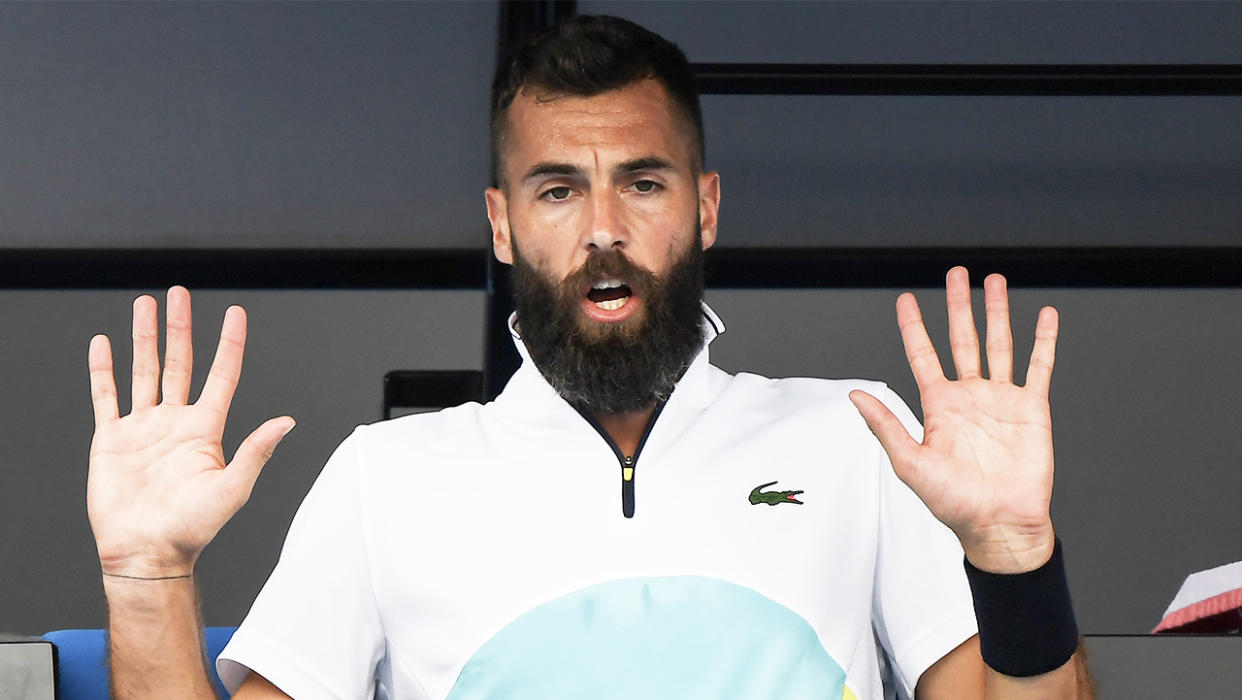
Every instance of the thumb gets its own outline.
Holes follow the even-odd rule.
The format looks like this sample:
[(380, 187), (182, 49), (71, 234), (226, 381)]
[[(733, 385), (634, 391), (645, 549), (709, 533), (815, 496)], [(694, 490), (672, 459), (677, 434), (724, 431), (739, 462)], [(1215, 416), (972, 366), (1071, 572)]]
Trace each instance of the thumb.
[(877, 398), (861, 390), (850, 391), (849, 397), (872, 432), (877, 438), (888, 455), (895, 471), (902, 480), (909, 483), (916, 462), (917, 452), (920, 446), (911, 436), (899, 419)]
[(248, 435), (238, 448), (226, 471), (232, 478), (233, 484), (242, 502), (247, 500), (262, 468), (271, 457), (277, 445), (296, 425), (295, 421), (288, 415), (267, 420)]

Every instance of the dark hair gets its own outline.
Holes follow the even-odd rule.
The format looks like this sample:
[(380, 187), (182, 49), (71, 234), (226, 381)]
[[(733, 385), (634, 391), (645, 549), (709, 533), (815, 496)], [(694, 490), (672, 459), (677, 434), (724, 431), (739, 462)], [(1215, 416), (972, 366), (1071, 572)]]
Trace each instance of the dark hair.
[(699, 170), (703, 167), (704, 143), (701, 111), (694, 74), (684, 54), (676, 45), (632, 22), (614, 16), (575, 16), (556, 27), (521, 42), (499, 62), (491, 93), (491, 143), (493, 184), (501, 183), (500, 156), (501, 137), (506, 127), (507, 111), (521, 89), (531, 87), (557, 94), (590, 97), (652, 77), (664, 87), (691, 127), (694, 141), (691, 145), (692, 165)]

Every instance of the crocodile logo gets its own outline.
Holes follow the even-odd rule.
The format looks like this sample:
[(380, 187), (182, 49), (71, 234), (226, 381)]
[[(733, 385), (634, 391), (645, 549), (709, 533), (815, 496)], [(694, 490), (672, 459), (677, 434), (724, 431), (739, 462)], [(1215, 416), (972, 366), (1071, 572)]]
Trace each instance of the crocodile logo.
[(800, 490), (770, 491), (763, 491), (763, 489), (774, 485), (778, 482), (774, 481), (756, 487), (750, 492), (749, 501), (752, 505), (757, 505), (761, 503), (765, 503), (771, 506), (783, 503), (804, 504), (795, 497), (804, 492)]

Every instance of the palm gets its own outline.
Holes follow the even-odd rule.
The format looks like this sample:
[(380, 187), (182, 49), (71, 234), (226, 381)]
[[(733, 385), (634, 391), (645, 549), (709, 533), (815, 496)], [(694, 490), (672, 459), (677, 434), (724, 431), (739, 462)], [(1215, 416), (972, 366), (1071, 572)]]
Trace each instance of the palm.
[(161, 374), (158, 365), (154, 300), (144, 296), (135, 303), (134, 337), (133, 413), (122, 418), (118, 415), (109, 344), (103, 336), (93, 339), (89, 358), (97, 424), (91, 447), (87, 497), (89, 514), (104, 571), (139, 576), (181, 575), (189, 572), (199, 553), (247, 498), (265, 458), (293, 421), (286, 418), (269, 420), (244, 441), (231, 465), (226, 463), (221, 445), (224, 423), (240, 371), (245, 332), (244, 312), (237, 308), (228, 310), (212, 370), (197, 404), (187, 404), (191, 360), (188, 292), (175, 287), (169, 294), (169, 325), (165, 368), (162, 374), (163, 401), (156, 403)]
[(228, 517), (229, 501), (216, 494), (225, 484), (218, 478), (225, 465), (216, 437), (214, 445), (209, 426), (200, 426), (193, 407), (156, 407), (104, 424), (97, 429), (91, 450), (91, 476), (88, 486), (88, 510), (94, 525), (101, 558), (110, 560), (123, 556), (128, 545), (151, 537), (166, 541), (144, 543), (144, 549), (169, 549), (166, 555), (170, 559), (200, 550)]
[[(911, 472), (926, 477), (911, 485), (918, 493), (934, 493), (935, 515), (956, 531), (973, 523), (995, 521), (1001, 514), (1010, 513), (1017, 522), (1027, 522), (1033, 527), (1046, 517), (1052, 478), (1051, 425), (1045, 403), (1015, 385), (1000, 386), (982, 378), (941, 384), (922, 394), (926, 421), (919, 468)], [(1044, 498), (1030, 498), (1035, 494), (1045, 494)]]
[(950, 336), (958, 380), (947, 380), (926, 331), (914, 297), (904, 294), (898, 303), (898, 316), (907, 353), (920, 393), (925, 419), (924, 437), (921, 445), (908, 435), (898, 420), (873, 397), (855, 396), (856, 403), (890, 455), (895, 471), (923, 500), (935, 516), (957, 533), (972, 560), (983, 560), (993, 570), (1026, 568), (1028, 558), (1037, 559), (1051, 548), (1050, 502), (1053, 477), (1053, 454), (1048, 392), (1056, 339), (1056, 313), (1049, 308), (1041, 312), (1026, 386), (1012, 383), (1012, 343), (1009, 330), (1008, 303), (1003, 277), (991, 276), (986, 285), (988, 325), (987, 353), (990, 376), (985, 378), (980, 370), (979, 343), (972, 318), (965, 270), (951, 271), (948, 284)]

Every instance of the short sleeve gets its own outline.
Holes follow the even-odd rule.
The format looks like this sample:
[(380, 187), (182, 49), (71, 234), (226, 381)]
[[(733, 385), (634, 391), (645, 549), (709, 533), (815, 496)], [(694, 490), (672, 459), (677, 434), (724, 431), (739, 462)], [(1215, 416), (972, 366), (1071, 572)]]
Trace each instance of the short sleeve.
[(372, 589), (358, 457), (359, 439), (357, 432), (338, 447), (311, 488), (291, 524), (278, 563), (233, 638), (220, 656), (216, 666), (227, 688), (234, 693), (250, 670), (258, 673), (292, 697), (302, 700), (358, 698), (374, 696), (376, 671), (385, 651), (384, 636)]
[[(963, 553), (959, 542), (950, 529), (936, 519), (914, 492), (897, 477), (884, 451), (879, 448), (880, 515), (873, 597), (873, 619), (876, 635), (890, 659), (899, 697), (913, 697), (915, 686), (924, 671), (978, 631), (972, 601), (963, 567)], [(902, 399), (887, 387), (879, 397), (902, 422), (915, 439), (922, 440), (922, 427)]]

